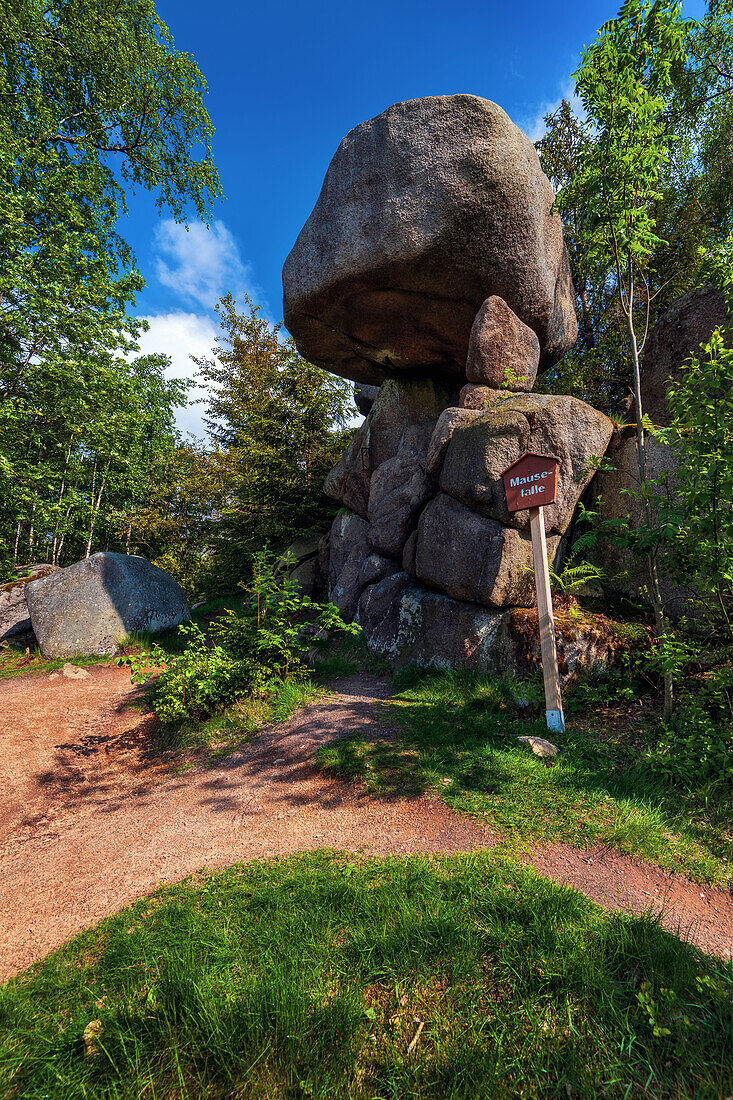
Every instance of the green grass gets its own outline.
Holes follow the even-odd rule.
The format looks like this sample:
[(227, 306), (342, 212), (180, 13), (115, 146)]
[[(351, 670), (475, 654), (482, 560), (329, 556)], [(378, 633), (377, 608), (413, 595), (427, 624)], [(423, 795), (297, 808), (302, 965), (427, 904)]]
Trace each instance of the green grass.
[(319, 682), (325, 682), (336, 677), (352, 675), (359, 672), (370, 672), (386, 676), (391, 669), (387, 662), (369, 651), (364, 634), (360, 631), (356, 634), (344, 634), (329, 640), (323, 645), (319, 646), (314, 667), (314, 678)]
[(0, 680), (6, 680), (34, 673), (50, 673), (60, 670), (67, 662), (79, 667), (88, 667), (100, 664), (109, 664), (112, 659), (108, 656), (89, 656), (81, 655), (73, 657), (53, 658), (45, 658), (37, 645), (31, 648), (26, 653), (26, 649), (10, 645), (6, 648), (0, 648)]
[[(428, 1100), (522, 1097), (563, 1098), (719, 1098), (733, 1093), (733, 970), (664, 932), (655, 919), (607, 915), (585, 898), (489, 852), (442, 859), (411, 858), (376, 861), (320, 853), (233, 868), (162, 890), (89, 930), (0, 990), (0, 1088), (3, 1096), (34, 1099), (203, 1097)], [(92, 1021), (98, 1037), (85, 1051), (83, 1034)]]
[[(252, 696), (243, 696), (208, 718), (187, 720), (180, 723), (162, 726), (155, 732), (156, 748), (164, 751), (214, 748), (213, 760), (219, 759), (235, 750), (237, 746), (251, 740), (265, 726), (286, 721), (299, 709), (323, 697), (326, 693), (323, 687), (306, 680), (289, 680), (273, 679), (266, 684), (262, 691)], [(149, 681), (148, 691), (153, 689)]]
[[(640, 729), (630, 720), (619, 735), (608, 715), (574, 716), (560, 739), (562, 753), (551, 762), (538, 758), (516, 743), (517, 735), (549, 736), (543, 720), (531, 717), (533, 686), (467, 673), (417, 673), (411, 669), (395, 680), (396, 699), (384, 705), (385, 720), (402, 730), (395, 741), (371, 739), (363, 730), (319, 750), (320, 765), (347, 777), (364, 779), (374, 795), (414, 794), (436, 789), (453, 808), (490, 820), (513, 848), (560, 840), (576, 846), (608, 844), (622, 852), (653, 860), (666, 869), (683, 871), (697, 881), (729, 885), (733, 879), (733, 840), (729, 817), (690, 813), (676, 791), (656, 781), (638, 765)], [(521, 705), (525, 695), (531, 705)]]

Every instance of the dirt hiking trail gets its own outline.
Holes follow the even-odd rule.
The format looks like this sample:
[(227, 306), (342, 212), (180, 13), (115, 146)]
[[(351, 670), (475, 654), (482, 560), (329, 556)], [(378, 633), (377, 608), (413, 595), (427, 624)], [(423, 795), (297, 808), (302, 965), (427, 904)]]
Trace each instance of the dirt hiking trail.
[[(181, 762), (150, 752), (155, 719), (144, 707), (124, 668), (95, 666), (86, 680), (67, 680), (36, 674), (0, 683), (0, 773), (6, 798), (0, 808), (0, 982), (19, 972), (81, 930), (163, 884), (175, 882), (200, 869), (323, 847), (359, 851), (371, 856), (420, 852), (448, 854), (488, 847), (500, 839), (481, 822), (451, 812), (437, 797), (373, 798), (361, 786), (330, 777), (313, 765), (316, 748), (357, 728), (369, 736), (391, 736), (380, 701), (390, 694), (384, 681), (368, 673), (341, 679), (331, 686), (338, 693), (305, 708), (285, 724), (268, 727), (254, 741), (214, 764), (179, 767)], [(733, 942), (733, 897), (725, 891), (700, 886), (648, 864), (604, 850), (579, 851), (561, 844), (537, 851), (529, 860), (542, 874), (575, 887), (608, 908), (663, 911), (662, 924), (710, 952), (729, 958)]]

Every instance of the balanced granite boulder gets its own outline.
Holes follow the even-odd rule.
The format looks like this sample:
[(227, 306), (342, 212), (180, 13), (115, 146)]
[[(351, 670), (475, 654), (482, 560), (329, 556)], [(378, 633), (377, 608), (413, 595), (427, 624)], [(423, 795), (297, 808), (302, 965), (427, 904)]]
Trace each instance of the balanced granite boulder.
[(555, 198), (532, 143), (496, 104), (471, 94), (426, 97), (399, 103), (352, 130), (342, 141), (328, 169), (318, 201), (284, 265), (284, 320), (302, 356), (326, 369), (361, 383), (375, 384), (402, 372), (451, 372), (464, 377), (470, 333), (477, 313), (486, 300), (496, 294), (538, 340), (541, 366), (548, 366), (574, 343), (577, 333), (573, 287)]
[(142, 557), (103, 552), (92, 556), (26, 585), (25, 596), (34, 632), (44, 655), (48, 657), (71, 657), (77, 655), (100, 655), (114, 653), (122, 639), (134, 632), (161, 633), (188, 619), (189, 613), (185, 593), (173, 578)]

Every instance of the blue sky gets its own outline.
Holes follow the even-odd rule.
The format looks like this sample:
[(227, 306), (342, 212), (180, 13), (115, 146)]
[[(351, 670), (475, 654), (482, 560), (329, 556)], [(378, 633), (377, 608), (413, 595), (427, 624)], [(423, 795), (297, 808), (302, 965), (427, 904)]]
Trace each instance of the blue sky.
[[(157, 0), (157, 10), (170, 29), (177, 48), (193, 54), (208, 83), (207, 107), (215, 126), (214, 155), (226, 197), (216, 204), (210, 231), (195, 223), (187, 231), (156, 211), (151, 195), (134, 195), (121, 232), (133, 247), (147, 286), (138, 299), (138, 312), (150, 320), (142, 350), (170, 353), (177, 376), (194, 372), (188, 353), (205, 354), (216, 340), (214, 305), (222, 293), (248, 291), (272, 321), (281, 319), (281, 265), (313, 206), (332, 155), (346, 131), (398, 101), (425, 95), (470, 92), (496, 101), (533, 140), (542, 135), (542, 116), (572, 93), (571, 74), (602, 23), (616, 14), (621, 0), (526, 0), (522, 2), (412, 0), (298, 3), (291, 0), (252, 3), (229, 0)], [(201, 434), (199, 405), (179, 415), (179, 427)], [(687, 0), (683, 10), (689, 19), (702, 16), (704, 0)]]

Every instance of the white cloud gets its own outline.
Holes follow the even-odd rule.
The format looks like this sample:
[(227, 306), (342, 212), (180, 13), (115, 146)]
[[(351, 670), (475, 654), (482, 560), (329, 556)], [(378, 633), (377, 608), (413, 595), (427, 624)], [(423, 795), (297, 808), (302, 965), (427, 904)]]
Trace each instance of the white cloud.
[[(144, 318), (149, 324), (148, 332), (141, 333), (139, 340), (140, 354), (162, 353), (171, 357), (171, 365), (165, 375), (170, 378), (193, 378), (197, 369), (190, 356), (209, 356), (219, 337), (216, 325), (210, 317), (198, 314), (179, 312), (148, 316)], [(189, 392), (189, 405), (176, 411), (176, 424), (183, 434), (190, 432), (201, 440), (207, 435), (203, 423), (204, 405), (190, 404), (191, 400), (204, 394), (200, 387), (194, 387)]]
[(219, 298), (230, 291), (236, 299), (245, 289), (253, 298), (257, 298), (257, 289), (253, 284), (251, 268), (242, 261), (237, 242), (221, 220), (216, 220), (210, 229), (198, 221), (187, 226), (166, 218), (155, 234), (155, 244), (157, 249), (156, 270), (159, 281), (188, 302), (194, 303), (211, 310)]
[(556, 100), (546, 102), (539, 107), (535, 115), (526, 117), (517, 123), (520, 127), (534, 143), (541, 139), (546, 132), (545, 116), (552, 114), (560, 107), (563, 99), (567, 99), (575, 115), (582, 119), (585, 115), (581, 101), (575, 93), (575, 83), (569, 79), (563, 86), (560, 94)]

